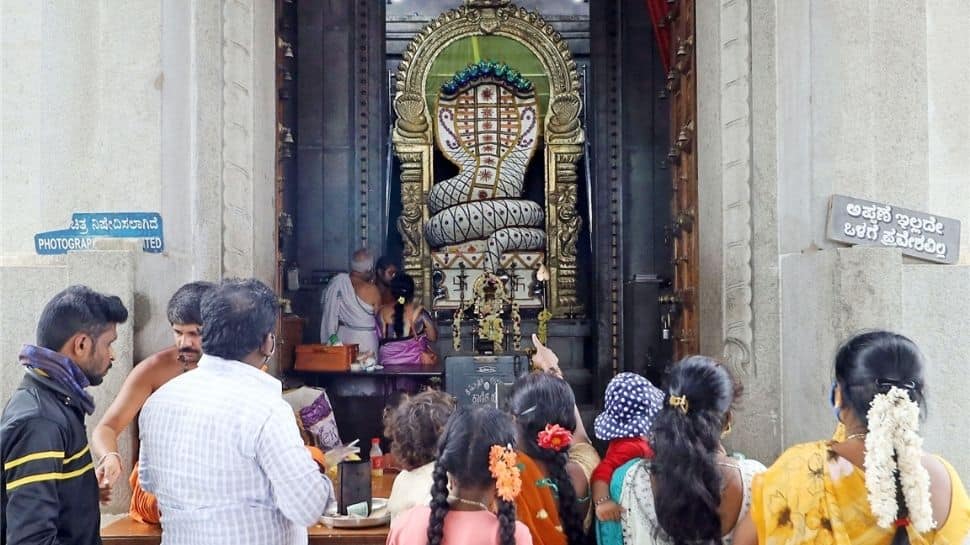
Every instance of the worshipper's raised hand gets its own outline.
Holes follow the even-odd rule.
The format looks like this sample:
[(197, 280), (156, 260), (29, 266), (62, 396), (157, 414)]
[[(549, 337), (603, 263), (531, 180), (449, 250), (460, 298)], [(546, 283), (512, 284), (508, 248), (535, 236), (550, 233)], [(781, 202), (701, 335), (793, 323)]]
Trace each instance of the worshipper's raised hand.
[(532, 334), (532, 343), (536, 350), (532, 357), (533, 366), (541, 371), (550, 373), (561, 378), (562, 374), (561, 370), (558, 365), (559, 358), (554, 352), (543, 344), (539, 339), (536, 334)]

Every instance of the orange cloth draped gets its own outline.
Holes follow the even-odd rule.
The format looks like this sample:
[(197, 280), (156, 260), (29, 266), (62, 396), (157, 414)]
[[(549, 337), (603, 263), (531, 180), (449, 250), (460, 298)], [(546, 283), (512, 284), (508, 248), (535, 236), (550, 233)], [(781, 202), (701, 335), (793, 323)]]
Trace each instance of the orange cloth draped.
[(516, 518), (528, 527), (533, 538), (534, 545), (565, 545), (567, 540), (562, 528), (558, 510), (558, 504), (547, 479), (535, 461), (522, 451), (517, 451), (517, 455), (521, 469), (522, 489), (516, 500)]
[[(148, 524), (160, 524), (160, 514), (155, 496), (141, 488), (138, 477), (138, 464), (136, 461), (129, 479), (132, 490), (132, 496), (129, 508), (129, 515), (132, 520)], [(325, 472), (325, 462), (324, 453), (318, 448), (311, 446), (306, 446), (307, 449), (313, 459), (320, 468), (321, 472)]]
[(132, 490), (132, 496), (129, 509), (129, 515), (134, 521), (150, 524), (160, 524), (160, 514), (155, 496), (142, 489), (139, 482), (138, 475), (138, 464), (136, 461), (129, 479)]

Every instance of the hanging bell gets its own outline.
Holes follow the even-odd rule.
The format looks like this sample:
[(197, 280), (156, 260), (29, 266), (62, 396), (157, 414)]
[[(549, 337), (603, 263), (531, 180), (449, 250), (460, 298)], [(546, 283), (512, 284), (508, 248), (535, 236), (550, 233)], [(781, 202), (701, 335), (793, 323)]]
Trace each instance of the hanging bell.
[(278, 48), (284, 49), (284, 56), (288, 58), (294, 58), (294, 53), (291, 44), (281, 38), (278, 38)]
[(666, 80), (667, 84), (666, 87), (669, 92), (673, 92), (679, 89), (680, 84), (679, 79), (680, 74), (677, 68), (673, 68), (667, 73)]
[(289, 129), (285, 129), (285, 133), (284, 133), (282, 141), (287, 144), (291, 144), (295, 143), (295, 139), (292, 135), (292, 133)]
[(672, 164), (675, 164), (679, 162), (680, 155), (679, 151), (676, 146), (672, 146), (669, 150), (667, 156), (668, 161)]
[(689, 141), (689, 137), (686, 129), (680, 129), (677, 139), (677, 144), (678, 148), (682, 150), (689, 149), (688, 147)]

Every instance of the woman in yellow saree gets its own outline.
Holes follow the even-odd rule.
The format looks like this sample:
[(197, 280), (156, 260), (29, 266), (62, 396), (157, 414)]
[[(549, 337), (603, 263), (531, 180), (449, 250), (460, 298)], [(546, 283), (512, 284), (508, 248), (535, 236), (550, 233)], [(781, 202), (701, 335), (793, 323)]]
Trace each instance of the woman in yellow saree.
[(831, 400), (838, 419), (844, 424), (845, 432), (833, 440), (803, 444), (790, 448), (763, 474), (753, 479), (751, 511), (735, 533), (734, 545), (792, 545), (807, 544), (872, 545), (924, 544), (943, 545), (970, 543), (970, 500), (956, 472), (944, 459), (923, 453), (918, 427), (924, 404), (923, 358), (915, 344), (906, 337), (883, 330), (856, 335), (841, 347), (836, 357), (836, 377)]

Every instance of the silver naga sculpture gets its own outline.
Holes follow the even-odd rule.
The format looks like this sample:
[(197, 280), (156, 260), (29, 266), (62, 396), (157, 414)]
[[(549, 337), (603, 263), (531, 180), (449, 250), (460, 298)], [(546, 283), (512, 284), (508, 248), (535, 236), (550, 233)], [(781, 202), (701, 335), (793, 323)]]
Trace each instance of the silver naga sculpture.
[(434, 131), (441, 152), (460, 169), (458, 175), (436, 183), (429, 192), (428, 205), (431, 216), (424, 229), (426, 240), (434, 248), (474, 241), (485, 241), (483, 269), (490, 274), (498, 270), (503, 252), (511, 250), (545, 250), (544, 209), (539, 203), (522, 198), (526, 168), (536, 149), (540, 131), (538, 102), (533, 84), (505, 64), (482, 61), (459, 72), (441, 88)]

